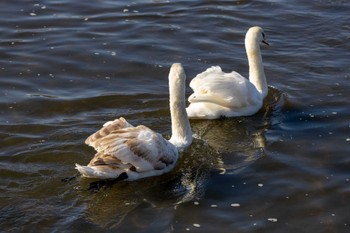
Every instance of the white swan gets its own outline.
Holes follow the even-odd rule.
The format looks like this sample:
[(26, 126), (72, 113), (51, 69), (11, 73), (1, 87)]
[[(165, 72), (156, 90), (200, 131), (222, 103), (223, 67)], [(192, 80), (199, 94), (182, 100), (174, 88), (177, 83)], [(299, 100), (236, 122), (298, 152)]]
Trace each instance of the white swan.
[(236, 72), (224, 73), (219, 66), (214, 66), (199, 74), (189, 83), (194, 92), (188, 99), (190, 103), (187, 109), (188, 118), (216, 119), (222, 117), (248, 116), (254, 114), (262, 107), (263, 99), (267, 96), (268, 90), (262, 60), (259, 42), (267, 44), (262, 27), (254, 26), (247, 31), (245, 38), (245, 46), (249, 64), (249, 80), (248, 80)]
[(118, 178), (122, 177), (127, 180), (134, 180), (146, 177), (160, 175), (170, 171), (175, 165), (179, 157), (179, 151), (190, 145), (192, 141), (192, 132), (185, 108), (185, 84), (186, 76), (183, 68), (180, 63), (176, 63), (171, 66), (169, 76), (170, 108), (172, 128), (172, 135), (169, 141), (162, 137), (161, 135), (142, 125), (135, 127), (130, 124), (122, 117), (113, 121), (106, 122), (101, 129), (87, 138), (85, 143), (95, 148), (97, 153), (87, 166), (82, 166), (76, 163), (76, 168), (84, 177), (97, 178)]

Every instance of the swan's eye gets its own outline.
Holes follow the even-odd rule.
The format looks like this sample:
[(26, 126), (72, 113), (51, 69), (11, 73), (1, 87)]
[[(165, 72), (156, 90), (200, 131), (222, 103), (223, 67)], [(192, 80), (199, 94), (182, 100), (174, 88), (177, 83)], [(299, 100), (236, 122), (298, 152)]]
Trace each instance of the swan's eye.
[(262, 34), (263, 39), (265, 39), (265, 35), (263, 31)]

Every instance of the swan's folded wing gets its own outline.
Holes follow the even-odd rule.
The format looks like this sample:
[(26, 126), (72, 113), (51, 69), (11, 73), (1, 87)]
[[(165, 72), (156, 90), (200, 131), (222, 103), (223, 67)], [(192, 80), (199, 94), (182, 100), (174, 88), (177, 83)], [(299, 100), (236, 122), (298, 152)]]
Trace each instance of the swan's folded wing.
[(208, 69), (202, 73), (197, 75), (191, 82), (190, 85), (194, 92), (188, 99), (190, 103), (208, 102), (220, 105), (229, 108), (234, 108), (241, 107), (253, 103), (257, 101), (259, 97), (258, 95), (252, 95), (252, 93), (257, 93), (255, 86), (242, 76), (236, 72), (226, 73), (222, 72), (220, 67), (216, 66)]
[(210, 79), (216, 77), (216, 76), (220, 76), (224, 74), (220, 66), (212, 66), (205, 71), (199, 74), (194, 78), (191, 81), (189, 85), (193, 91), (199, 90), (201, 86), (206, 82), (208, 78)]
[(99, 139), (97, 139), (95, 148), (98, 152), (95, 157), (90, 163), (89, 166), (99, 166), (103, 164), (108, 165), (114, 165), (118, 168), (123, 169), (123, 166), (136, 172), (145, 172), (153, 170), (161, 170), (170, 165), (174, 164), (178, 158), (177, 151), (174, 146), (157, 133), (144, 126), (137, 126), (139, 127), (126, 128), (114, 131), (114, 132)]
[(98, 147), (98, 143), (102, 140), (99, 140), (111, 134), (116, 131), (122, 129), (134, 127), (129, 123), (122, 117), (118, 118), (120, 119), (116, 119), (113, 121), (109, 121), (104, 124), (102, 128), (93, 134), (88, 137), (85, 141), (86, 144), (95, 148)]

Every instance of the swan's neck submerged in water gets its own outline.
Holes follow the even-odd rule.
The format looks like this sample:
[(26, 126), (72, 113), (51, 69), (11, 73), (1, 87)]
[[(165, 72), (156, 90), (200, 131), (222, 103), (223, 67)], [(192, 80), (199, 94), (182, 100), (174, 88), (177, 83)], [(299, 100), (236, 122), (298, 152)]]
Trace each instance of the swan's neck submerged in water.
[(172, 135), (169, 141), (179, 149), (182, 149), (192, 143), (192, 133), (188, 117), (186, 112), (185, 93), (185, 84), (186, 76), (182, 67), (181, 64), (174, 64), (171, 69), (169, 75), (169, 83), (170, 103), (170, 107), (172, 130)]
[(267, 96), (268, 90), (265, 73), (264, 74), (264, 69), (262, 61), (262, 59), (259, 42), (260, 42), (257, 38), (257, 34), (253, 34), (248, 32), (245, 39), (245, 43), (246, 51), (248, 59), (249, 67), (249, 78), (250, 82), (254, 84), (257, 89), (262, 95), (263, 98)]

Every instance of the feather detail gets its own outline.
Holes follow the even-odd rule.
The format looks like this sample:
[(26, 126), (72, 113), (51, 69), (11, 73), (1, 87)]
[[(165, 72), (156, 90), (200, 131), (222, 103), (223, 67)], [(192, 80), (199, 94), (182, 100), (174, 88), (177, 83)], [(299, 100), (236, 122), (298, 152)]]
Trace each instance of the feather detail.
[(109, 121), (104, 124), (102, 128), (90, 136), (85, 140), (85, 143), (90, 146), (95, 147), (95, 142), (104, 137), (111, 134), (112, 133), (117, 130), (133, 127), (133, 126), (126, 121), (123, 117), (118, 118), (120, 119), (116, 119), (113, 121)]
[[(116, 130), (105, 136), (96, 138), (90, 144), (96, 149), (97, 153), (87, 166), (90, 167), (83, 172), (84, 166), (75, 166), (85, 177), (100, 177), (117, 178), (122, 172), (133, 173), (129, 176), (129, 180), (137, 179), (154, 174), (158, 174), (169, 170), (174, 167), (178, 158), (178, 152), (176, 148), (159, 134), (144, 126), (140, 126), (136, 127), (132, 127)], [(91, 169), (99, 171), (93, 173)]]
[(161, 135), (142, 125), (133, 128), (124, 118), (120, 118), (106, 124), (98, 131), (90, 136), (86, 141), (87, 144), (93, 147), (98, 152), (87, 166), (106, 172), (113, 170), (118, 170), (122, 171), (115, 174), (118, 175), (124, 171), (131, 171), (141, 173), (148, 172), (154, 170), (161, 170), (176, 163), (178, 157), (178, 153), (175, 147), (161, 136)]

